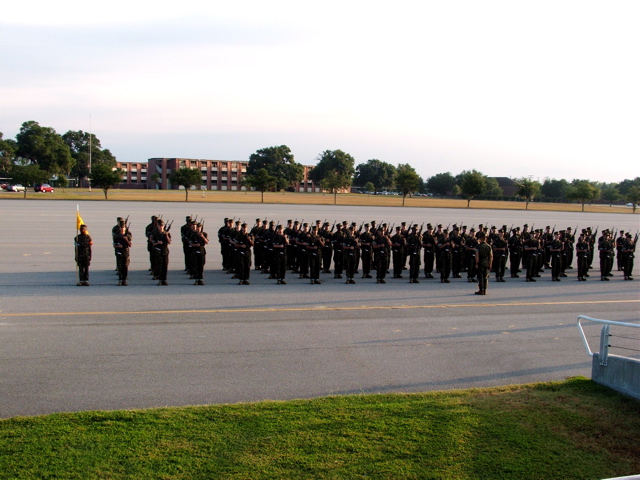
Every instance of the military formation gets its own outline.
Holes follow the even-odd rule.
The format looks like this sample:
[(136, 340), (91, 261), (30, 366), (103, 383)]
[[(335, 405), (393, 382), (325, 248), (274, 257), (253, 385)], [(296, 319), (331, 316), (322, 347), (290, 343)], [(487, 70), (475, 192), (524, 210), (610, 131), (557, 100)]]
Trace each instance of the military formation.
[[(421, 279), (439, 279), (442, 284), (465, 276), (468, 282), (478, 284), (477, 295), (486, 295), (490, 275), (494, 275), (496, 282), (505, 282), (506, 273), (512, 279), (524, 278), (525, 282), (536, 282), (545, 271), (550, 273), (551, 281), (560, 282), (575, 266), (577, 281), (586, 281), (597, 270), (600, 281), (609, 281), (615, 265), (626, 281), (633, 280), (634, 256), (638, 235), (613, 229), (585, 228), (577, 234), (577, 227), (558, 230), (549, 226), (543, 229), (535, 229), (527, 225), (512, 227), (449, 225), (416, 224), (403, 222), (398, 226), (372, 221), (368, 223), (317, 221), (311, 224), (296, 220), (288, 220), (285, 226), (273, 221), (258, 218), (252, 226), (233, 218), (226, 218), (217, 232), (223, 270), (241, 285), (250, 285), (251, 270), (265, 274), (279, 285), (285, 285), (287, 274), (314, 284), (321, 284), (321, 273), (354, 285), (357, 279), (375, 279), (378, 284), (385, 284), (388, 278), (400, 279), (408, 277), (409, 283), (420, 283)], [(204, 221), (188, 216), (180, 230), (184, 260), (184, 272), (198, 285), (204, 285), (204, 270), (209, 236), (204, 230)], [(149, 272), (160, 285), (168, 285), (167, 276), (172, 222), (166, 224), (160, 216), (151, 216), (151, 222), (145, 229), (150, 265)], [(132, 245), (132, 237), (128, 220), (119, 217), (112, 231), (119, 285), (128, 286), (129, 251)], [(91, 239), (84, 230), (76, 238), (76, 260), (80, 269), (80, 285), (88, 285), (88, 266), (91, 255)]]

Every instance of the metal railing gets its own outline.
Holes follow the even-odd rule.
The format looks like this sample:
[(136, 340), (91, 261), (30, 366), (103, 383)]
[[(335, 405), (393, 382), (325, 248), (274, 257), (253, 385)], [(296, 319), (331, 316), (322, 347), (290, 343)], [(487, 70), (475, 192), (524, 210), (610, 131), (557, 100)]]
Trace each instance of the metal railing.
[[(607, 360), (609, 352), (609, 348), (613, 346), (610, 343), (610, 338), (614, 337), (630, 339), (636, 339), (633, 337), (629, 337), (611, 334), (610, 328), (612, 325), (621, 327), (640, 328), (640, 323), (633, 323), (591, 318), (584, 315), (579, 315), (577, 319), (577, 325), (581, 335), (586, 351), (589, 356), (593, 357), (594, 355), (590, 347), (581, 322), (586, 321), (603, 324), (600, 335), (600, 344), (599, 357), (600, 365), (607, 366)], [(617, 348), (638, 352), (640, 352), (640, 337), (639, 335), (637, 348), (624, 347), (620, 345), (614, 346)]]

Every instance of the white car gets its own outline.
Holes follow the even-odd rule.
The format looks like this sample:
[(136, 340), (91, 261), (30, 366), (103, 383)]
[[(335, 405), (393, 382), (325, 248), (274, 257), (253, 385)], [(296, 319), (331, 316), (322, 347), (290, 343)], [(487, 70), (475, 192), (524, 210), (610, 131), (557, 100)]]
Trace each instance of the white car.
[(7, 191), (16, 192), (25, 192), (26, 190), (26, 188), (20, 184), (16, 184), (14, 185), (10, 185), (7, 189)]
[[(626, 206), (628, 207), (632, 207), (634, 206), (633, 203), (627, 203)], [(635, 206), (638, 207), (638, 205)]]

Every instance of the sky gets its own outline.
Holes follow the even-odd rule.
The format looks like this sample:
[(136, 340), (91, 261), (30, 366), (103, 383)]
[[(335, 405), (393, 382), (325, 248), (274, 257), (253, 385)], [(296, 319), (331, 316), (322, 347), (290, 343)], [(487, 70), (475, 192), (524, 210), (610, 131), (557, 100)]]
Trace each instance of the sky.
[(615, 182), (640, 176), (640, 2), (631, 1), (402, 1), (388, 2), (349, 0), (316, 2), (286, 1), (113, 1), (107, 2), (24, 0), (3, 5), (0, 21), (0, 132), (13, 139), (24, 121), (34, 120), (62, 134), (69, 130), (92, 131), (119, 161), (142, 162), (153, 156), (245, 161), (258, 149), (278, 145), (289, 145), (297, 163), (314, 166), (322, 151), (340, 149), (354, 156), (356, 165), (375, 158), (392, 164), (409, 163), (425, 179), (438, 173), (476, 169), (489, 176), (573, 179)]

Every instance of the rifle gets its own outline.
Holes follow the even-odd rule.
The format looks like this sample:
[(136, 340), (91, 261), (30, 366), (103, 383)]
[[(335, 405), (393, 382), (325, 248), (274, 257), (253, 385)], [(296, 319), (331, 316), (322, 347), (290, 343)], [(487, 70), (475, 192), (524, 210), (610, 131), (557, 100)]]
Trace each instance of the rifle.
[(424, 223), (423, 221), (418, 232), (419, 235), (421, 235), (423, 230)]
[(125, 220), (125, 228), (128, 230), (130, 230), (130, 224), (128, 223), (129, 217), (129, 215), (128, 215)]
[(167, 227), (165, 228), (165, 232), (169, 232), (172, 226), (173, 222), (173, 220), (171, 220), (171, 221), (167, 223)]
[(334, 228), (335, 228), (336, 220), (334, 220), (334, 222), (331, 228), (330, 232), (333, 232)]
[(363, 220), (358, 230), (358, 234), (359, 233), (361, 232), (364, 225), (364, 220)]

